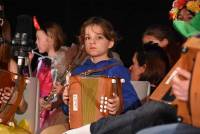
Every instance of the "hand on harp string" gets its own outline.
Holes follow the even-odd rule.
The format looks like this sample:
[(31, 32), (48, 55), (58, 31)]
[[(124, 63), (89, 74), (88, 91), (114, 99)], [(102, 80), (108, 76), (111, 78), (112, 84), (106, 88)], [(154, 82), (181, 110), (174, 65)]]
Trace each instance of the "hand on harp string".
[(177, 99), (184, 101), (188, 101), (189, 92), (189, 88), (191, 77), (191, 73), (183, 69), (179, 68), (176, 69), (177, 73), (176, 77), (173, 78), (171, 82), (172, 86), (172, 90), (173, 94), (177, 97)]
[(47, 102), (44, 98), (40, 98), (40, 108), (41, 108), (40, 112), (43, 111), (47, 110), (51, 110), (52, 108), (52, 104), (51, 103), (47, 103)]
[(49, 94), (49, 95), (45, 97), (40, 99), (41, 108), (42, 110), (40, 111), (47, 110), (51, 110), (55, 108), (56, 108), (57, 104), (61, 103), (60, 102), (61, 97), (63, 93), (63, 91), (65, 87), (63, 85), (62, 86), (60, 82), (56, 82), (53, 84), (53, 88), (52, 90)]
[(64, 86), (59, 82), (55, 82), (53, 86), (53, 92), (56, 92), (56, 94), (61, 95), (62, 94), (64, 90)]
[(171, 84), (172, 90), (171, 89), (171, 94), (174, 94), (179, 100), (186, 101), (188, 100), (188, 93), (191, 76), (191, 73), (186, 70), (183, 69), (178, 67), (178, 68), (175, 69), (165, 83), (166, 84)]

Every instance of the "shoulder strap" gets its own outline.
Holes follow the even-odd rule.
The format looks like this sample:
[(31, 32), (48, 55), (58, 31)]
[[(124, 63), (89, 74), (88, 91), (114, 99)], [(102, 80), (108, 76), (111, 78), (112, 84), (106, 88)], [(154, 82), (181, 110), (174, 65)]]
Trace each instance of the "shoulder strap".
[(91, 69), (87, 70), (84, 72), (80, 73), (80, 75), (85, 75), (83, 76), (92, 75), (90, 74), (95, 73), (103, 71), (111, 68), (120, 64), (116, 63), (114, 63), (106, 66), (101, 67), (103, 68), (95, 69)]

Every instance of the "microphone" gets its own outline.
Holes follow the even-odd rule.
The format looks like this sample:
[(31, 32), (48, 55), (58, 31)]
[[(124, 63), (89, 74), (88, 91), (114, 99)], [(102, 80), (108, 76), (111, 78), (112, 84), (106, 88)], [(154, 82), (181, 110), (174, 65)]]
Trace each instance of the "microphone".
[(32, 21), (32, 17), (31, 17), (27, 15), (19, 15), (17, 18), (16, 30), (15, 33), (14, 37), (12, 41), (12, 44), (14, 52), (14, 56), (18, 57), (18, 62), (17, 60), (18, 66), (18, 70), (21, 75), (22, 73), (23, 67), (28, 65), (27, 61), (28, 59), (28, 52), (31, 52), (33, 45), (34, 44), (32, 38), (32, 29), (33, 25)]

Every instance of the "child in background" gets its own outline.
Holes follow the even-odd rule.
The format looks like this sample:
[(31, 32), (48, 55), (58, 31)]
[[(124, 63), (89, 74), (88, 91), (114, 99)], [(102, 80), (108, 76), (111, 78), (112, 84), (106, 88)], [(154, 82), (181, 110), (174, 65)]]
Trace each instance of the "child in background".
[(151, 85), (151, 94), (167, 73), (169, 70), (169, 60), (167, 55), (165, 51), (155, 43), (146, 43), (145, 45), (144, 43), (142, 50), (139, 50), (135, 52), (133, 57), (132, 60), (132, 64), (129, 69), (130, 69), (131, 73), (131, 80), (134, 81), (149, 81)]
[[(57, 59), (63, 61), (63, 59), (58, 58), (57, 53), (61, 48), (62, 45), (64, 45), (64, 39), (65, 39), (63, 31), (60, 25), (56, 23), (52, 22), (45, 23), (42, 27), (37, 29), (36, 34), (36, 42), (38, 50), (41, 53), (47, 53), (47, 56), (41, 56), (39, 59), (36, 72), (36, 76), (39, 80), (40, 84), (40, 128), (41, 130), (49, 126), (65, 122), (64, 114), (60, 108), (54, 108), (52, 103), (48, 103), (47, 105), (45, 100), (50, 94), (53, 90), (56, 90), (57, 94), (57, 99), (61, 99), (62, 100), (59, 94), (62, 94), (62, 87), (60, 84), (56, 83), (58, 72), (55, 67), (54, 62), (55, 64)], [(32, 56), (34, 55), (29, 55), (30, 58), (34, 57)], [(63, 56), (63, 58), (67, 58), (65, 57)]]
[[(180, 38), (179, 37), (177, 33), (176, 35), (172, 28), (169, 27), (164, 25), (152, 25), (148, 27), (143, 34), (143, 35), (142, 39), (143, 43), (154, 42), (152, 43), (157, 43), (160, 47), (164, 49), (167, 54), (169, 58), (170, 67), (172, 67), (176, 62), (179, 58), (181, 53), (181, 45), (182, 41), (178, 39)], [(174, 51), (175, 50), (177, 51)]]

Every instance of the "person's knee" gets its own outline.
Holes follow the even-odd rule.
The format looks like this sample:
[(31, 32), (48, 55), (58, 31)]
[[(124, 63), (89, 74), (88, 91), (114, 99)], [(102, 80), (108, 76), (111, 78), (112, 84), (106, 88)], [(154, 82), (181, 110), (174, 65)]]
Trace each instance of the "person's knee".
[(61, 134), (69, 129), (65, 124), (60, 124), (52, 126), (51, 126), (47, 128), (46, 128), (39, 134)]

